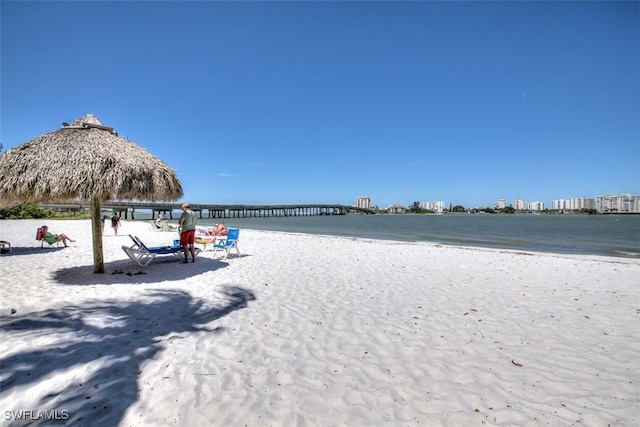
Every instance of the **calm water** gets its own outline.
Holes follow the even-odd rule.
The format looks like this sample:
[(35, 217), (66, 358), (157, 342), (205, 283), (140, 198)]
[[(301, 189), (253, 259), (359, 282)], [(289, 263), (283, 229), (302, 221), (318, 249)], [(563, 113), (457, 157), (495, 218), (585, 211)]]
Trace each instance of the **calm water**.
[[(359, 215), (257, 218), (225, 218), (226, 226), (264, 230), (410, 241), (420, 241), (467, 246), (474, 246), (572, 254), (590, 254), (623, 257), (640, 258), (640, 215), (447, 215)], [(199, 219), (199, 225), (210, 225), (217, 223), (219, 219)]]

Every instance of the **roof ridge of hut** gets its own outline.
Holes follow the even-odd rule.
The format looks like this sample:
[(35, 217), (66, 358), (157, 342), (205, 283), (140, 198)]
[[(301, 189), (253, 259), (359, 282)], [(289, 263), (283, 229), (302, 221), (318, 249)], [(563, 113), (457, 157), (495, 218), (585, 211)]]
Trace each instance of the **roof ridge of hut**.
[(91, 114), (87, 114), (73, 121), (71, 125), (65, 122), (62, 125), (63, 128), (76, 129), (99, 128), (98, 129), (106, 130), (116, 135), (117, 134), (112, 127), (107, 126), (103, 125), (99, 119), (95, 115)]
[(71, 125), (74, 126), (82, 126), (83, 123), (99, 125), (103, 125), (101, 121), (93, 114), (87, 114), (73, 121)]

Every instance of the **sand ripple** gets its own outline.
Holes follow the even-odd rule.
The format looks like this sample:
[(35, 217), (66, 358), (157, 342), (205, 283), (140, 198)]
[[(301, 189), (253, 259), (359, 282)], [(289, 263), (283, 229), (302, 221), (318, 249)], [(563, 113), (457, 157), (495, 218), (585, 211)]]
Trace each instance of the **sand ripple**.
[[(73, 425), (252, 425), (303, 426), (438, 425), (638, 425), (640, 409), (640, 333), (639, 260), (596, 257), (564, 256), (245, 230), (241, 231), (241, 257), (222, 261), (205, 252), (195, 264), (155, 262), (142, 271), (127, 260), (119, 247), (127, 242), (125, 237), (105, 236), (107, 275), (92, 274), (89, 229), (86, 221), (59, 221), (48, 225), (79, 239), (73, 248), (41, 252), (29, 238), (35, 221), (2, 222), (2, 237), (19, 249), (1, 260), (2, 274), (0, 407), (4, 410), (68, 410)], [(123, 232), (133, 232), (151, 244), (171, 241), (173, 234), (151, 232), (144, 224), (125, 222)], [(25, 424), (5, 419), (7, 425)]]

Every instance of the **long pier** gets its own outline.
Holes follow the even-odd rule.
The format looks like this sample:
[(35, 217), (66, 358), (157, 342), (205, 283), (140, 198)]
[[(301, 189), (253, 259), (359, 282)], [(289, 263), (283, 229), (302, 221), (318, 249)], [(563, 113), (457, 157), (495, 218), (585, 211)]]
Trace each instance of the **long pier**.
[[(336, 204), (309, 204), (287, 205), (246, 205), (242, 204), (226, 205), (191, 203), (191, 209), (199, 214), (200, 218), (228, 218), (263, 217), (312, 216), (358, 214), (375, 214), (373, 210), (351, 206)], [(168, 218), (173, 219), (173, 213), (178, 212), (177, 217), (181, 212), (181, 203), (135, 202), (111, 202), (107, 201), (101, 203), (101, 209), (117, 212), (127, 220), (130, 213), (131, 219), (135, 219), (135, 210), (150, 210), (153, 220), (157, 214), (164, 213)], [(90, 210), (90, 202), (79, 202), (77, 203), (56, 203), (40, 204), (40, 208), (61, 211), (75, 211)]]

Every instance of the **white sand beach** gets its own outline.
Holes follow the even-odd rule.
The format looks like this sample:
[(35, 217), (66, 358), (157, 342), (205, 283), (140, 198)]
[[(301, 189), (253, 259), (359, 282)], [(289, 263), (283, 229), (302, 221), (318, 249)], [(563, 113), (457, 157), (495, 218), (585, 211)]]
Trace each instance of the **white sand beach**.
[[(640, 259), (546, 254), (248, 230), (240, 230), (241, 257), (221, 258), (206, 250), (195, 263), (184, 264), (165, 257), (142, 269), (128, 259), (120, 246), (130, 244), (129, 233), (139, 236), (147, 245), (170, 244), (178, 233), (154, 232), (147, 223), (124, 221), (118, 237), (104, 230), (105, 274), (94, 274), (89, 220), (0, 220), (0, 240), (10, 241), (14, 251), (0, 256), (0, 425), (147, 426), (475, 426), (479, 425), (520, 426), (574, 425), (591, 426), (640, 426)], [(65, 233), (77, 241), (67, 248), (42, 248), (35, 240), (36, 228), (46, 223), (52, 233)]]

